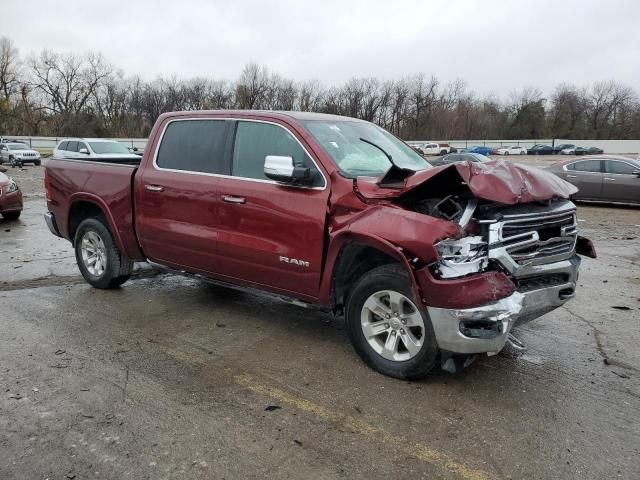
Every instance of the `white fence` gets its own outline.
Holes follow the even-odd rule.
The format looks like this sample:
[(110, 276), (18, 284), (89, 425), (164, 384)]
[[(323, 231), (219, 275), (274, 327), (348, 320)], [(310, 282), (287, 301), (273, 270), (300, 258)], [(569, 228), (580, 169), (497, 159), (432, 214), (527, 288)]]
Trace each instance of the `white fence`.
[(640, 140), (583, 140), (561, 139), (522, 139), (520, 140), (462, 140), (444, 141), (440, 140), (418, 141), (409, 141), (408, 143), (413, 145), (433, 142), (434, 143), (447, 143), (452, 146), (458, 148), (466, 148), (474, 146), (485, 146), (492, 147), (511, 146), (513, 145), (528, 148), (536, 144), (554, 145), (567, 144), (572, 144), (577, 146), (588, 147), (595, 146), (603, 149), (605, 153), (614, 154), (636, 154), (640, 153)]
[[(555, 145), (566, 144), (572, 144), (585, 147), (596, 146), (602, 148), (606, 153), (617, 154), (636, 154), (640, 153), (640, 140), (587, 140), (555, 139), (555, 140)], [(453, 141), (439, 140), (409, 141), (408, 144), (419, 144), (432, 142), (437, 143), (447, 143), (457, 148), (465, 148), (479, 145), (484, 146), (495, 147), (516, 145), (528, 148), (536, 144), (542, 144), (551, 145), (554, 141), (551, 139), (523, 139), (519, 140), (457, 140)], [(68, 137), (51, 137), (11, 136), (10, 138), (26, 142), (33, 148), (47, 150), (51, 149), (61, 140)], [(136, 147), (143, 151), (145, 147), (148, 139), (134, 138), (114, 138), (118, 141), (131, 148)]]
[[(71, 138), (69, 137), (53, 137), (19, 136), (8, 136), (9, 139), (24, 142), (36, 149), (49, 150), (53, 149), (58, 142), (66, 138)], [(118, 138), (114, 138), (112, 139), (124, 144), (128, 147), (136, 147), (141, 150), (143, 150), (147, 143), (147, 139)]]

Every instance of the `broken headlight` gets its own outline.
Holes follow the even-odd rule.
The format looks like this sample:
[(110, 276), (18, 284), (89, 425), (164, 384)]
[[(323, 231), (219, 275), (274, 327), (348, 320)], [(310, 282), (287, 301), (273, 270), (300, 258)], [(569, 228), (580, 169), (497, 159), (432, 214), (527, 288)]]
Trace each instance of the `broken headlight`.
[(487, 243), (483, 240), (481, 236), (471, 236), (466, 238), (445, 240), (436, 244), (435, 247), (439, 255), (439, 260), (437, 266), (437, 271), (441, 278), (452, 278), (461, 277), (484, 270), (488, 264), (488, 254)]

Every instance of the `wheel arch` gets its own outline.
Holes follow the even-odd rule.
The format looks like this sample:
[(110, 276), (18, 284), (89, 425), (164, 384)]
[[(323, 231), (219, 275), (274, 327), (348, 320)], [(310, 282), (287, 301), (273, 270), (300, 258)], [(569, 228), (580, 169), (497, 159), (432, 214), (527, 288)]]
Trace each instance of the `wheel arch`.
[(89, 194), (76, 194), (71, 199), (67, 221), (67, 232), (71, 241), (75, 246), (75, 232), (82, 221), (87, 218), (101, 216), (105, 218), (108, 227), (119, 250), (124, 252), (123, 243), (113, 218), (109, 209), (102, 199), (96, 196)]
[(382, 265), (395, 263), (401, 265), (406, 271), (416, 298), (417, 302), (422, 303), (420, 290), (412, 268), (401, 248), (381, 238), (371, 235), (364, 235), (352, 232), (346, 232), (334, 238), (327, 256), (326, 269), (323, 277), (321, 303), (328, 305), (334, 310), (339, 310), (344, 307), (348, 293), (355, 282), (367, 272)]

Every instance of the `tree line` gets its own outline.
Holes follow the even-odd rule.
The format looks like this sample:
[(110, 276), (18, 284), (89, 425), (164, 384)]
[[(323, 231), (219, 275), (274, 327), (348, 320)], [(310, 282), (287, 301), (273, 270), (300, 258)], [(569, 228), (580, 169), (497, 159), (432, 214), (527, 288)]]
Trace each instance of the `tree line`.
[(538, 88), (524, 87), (500, 98), (475, 94), (462, 79), (442, 84), (436, 77), (420, 73), (392, 80), (383, 80), (373, 77), (351, 79), (339, 85), (325, 85), (316, 80), (294, 81), (255, 63), (248, 63), (234, 81), (201, 77), (182, 79), (172, 76), (147, 81), (138, 76), (129, 76), (117, 69), (99, 53), (73, 54), (47, 50), (22, 56), (10, 38), (2, 37), (0, 41), (0, 135), (82, 136), (87, 137), (146, 137), (158, 116), (167, 111), (205, 109), (260, 109), (313, 111), (354, 117), (374, 122), (405, 140), (428, 139), (458, 140), (465, 139), (514, 139), (559, 138), (582, 139), (640, 139), (640, 106), (637, 93), (631, 87), (612, 80), (581, 86), (562, 83), (547, 97)]

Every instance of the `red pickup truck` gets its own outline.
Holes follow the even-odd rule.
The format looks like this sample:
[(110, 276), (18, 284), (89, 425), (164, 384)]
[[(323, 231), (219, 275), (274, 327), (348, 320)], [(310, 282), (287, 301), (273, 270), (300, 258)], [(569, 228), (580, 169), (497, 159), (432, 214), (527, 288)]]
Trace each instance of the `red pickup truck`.
[(52, 159), (47, 162), (45, 180), (48, 209), (46, 220), (51, 232), (72, 241), (80, 271), (89, 284), (99, 288), (114, 288), (129, 279), (134, 261), (146, 261), (173, 271), (239, 287), (258, 289), (343, 314), (353, 347), (367, 364), (386, 375), (413, 379), (423, 377), (439, 362), (446, 370), (458, 369), (479, 353), (498, 353), (507, 342), (513, 326), (549, 312), (574, 296), (580, 260), (577, 254), (596, 255), (589, 241), (577, 236), (576, 209), (569, 199), (576, 188), (550, 173), (510, 162), (460, 163), (434, 168), (404, 143), (372, 123), (339, 116), (296, 112), (205, 111), (168, 113), (159, 116), (140, 162), (124, 159)]

